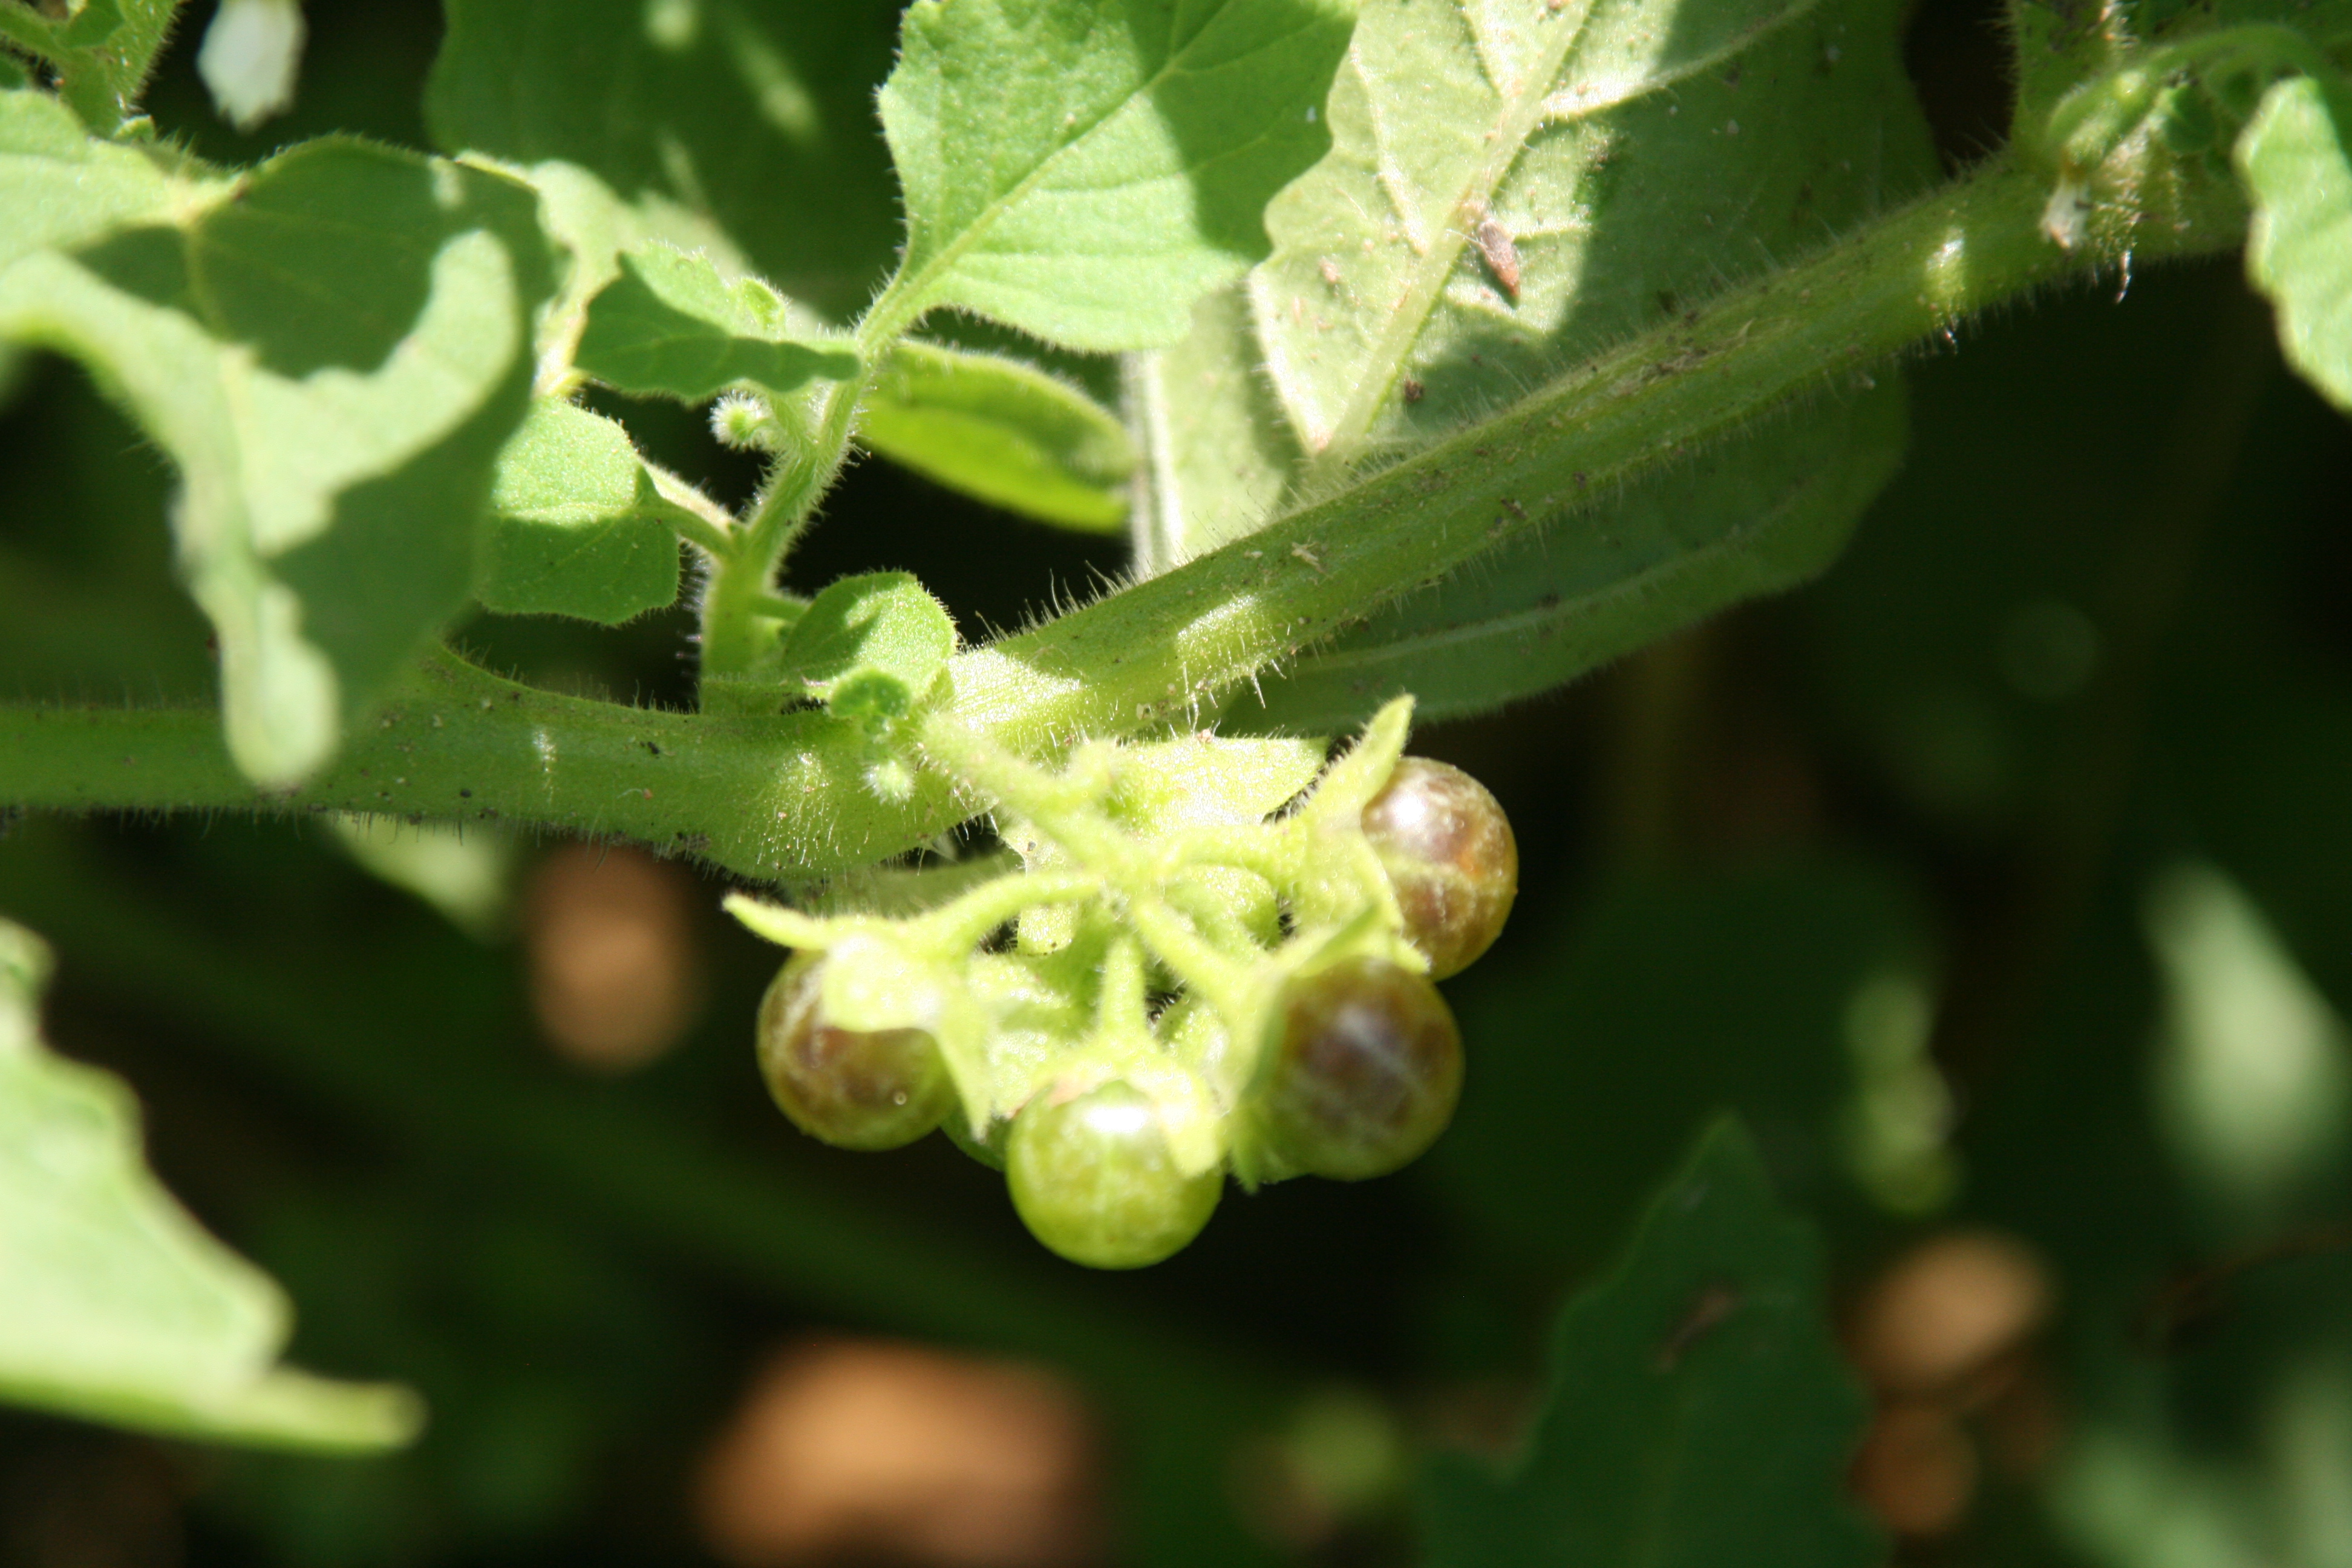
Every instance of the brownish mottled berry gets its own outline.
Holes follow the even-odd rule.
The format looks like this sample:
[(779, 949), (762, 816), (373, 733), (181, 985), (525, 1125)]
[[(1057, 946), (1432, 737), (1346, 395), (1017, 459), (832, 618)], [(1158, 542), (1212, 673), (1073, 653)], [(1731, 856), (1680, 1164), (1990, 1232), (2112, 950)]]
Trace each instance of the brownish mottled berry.
[(872, 1151), (897, 1148), (924, 1136), (957, 1106), (955, 1091), (935, 1041), (928, 1032), (913, 1028), (863, 1032), (835, 1026), (824, 1018), (821, 1003), (822, 957), (804, 953), (789, 962), (765, 994), (758, 1017), (758, 1055), (762, 1073), (778, 1105), (803, 1131), (826, 1142), (848, 1149)]
[(1459, 1029), (1442, 997), (1427, 979), (1394, 963), (1370, 958), (1344, 962), (1295, 980), (1283, 999), (1269, 1060), (1255, 1090), (1255, 1119), (1272, 1150), (1303, 1173), (1354, 1180), (1386, 1173), (1410, 1163), (1431, 1144), (1449, 1122), (1458, 1099), (1464, 1069)]
[(1432, 978), (1443, 979), (1459, 972), (1484, 953), (1502, 931), (1516, 896), (1518, 867), (1516, 843), (1507, 817), (1491, 794), (1472, 776), (1444, 763), (1410, 756), (1401, 759), (1388, 783), (1362, 811), (1363, 828), (1391, 881), (1405, 919), (1407, 938), (1430, 961)]

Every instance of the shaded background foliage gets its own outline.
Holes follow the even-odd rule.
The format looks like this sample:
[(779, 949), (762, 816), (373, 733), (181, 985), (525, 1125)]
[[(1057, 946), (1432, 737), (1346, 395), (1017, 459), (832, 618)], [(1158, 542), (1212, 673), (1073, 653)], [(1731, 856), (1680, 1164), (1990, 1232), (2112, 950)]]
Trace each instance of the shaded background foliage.
[[(2267, 323), (2226, 261), (2122, 280), (1982, 326), (1915, 366), (1911, 459), (1822, 583), (1728, 616), (1503, 718), (1425, 730), (1416, 743), (1486, 780), (1520, 831), (1527, 890), (1496, 955), (1452, 985), (1473, 1064), (1458, 1124), (1422, 1166), (1368, 1186), (1292, 1183), (1233, 1204), (1192, 1249), (1140, 1277), (1078, 1276), (1034, 1247), (990, 1174), (935, 1140), (885, 1161), (834, 1153), (797, 1136), (768, 1109), (746, 1045), (773, 952), (713, 915), (719, 885), (685, 867), (515, 843), (525, 897), (487, 941), (364, 872), (327, 824), (26, 819), (0, 842), (0, 904), (58, 945), (50, 1037), (140, 1088), (156, 1166), (201, 1216), (293, 1291), (303, 1363), (414, 1382), (436, 1417), (415, 1451), (369, 1463), (198, 1453), (20, 1415), (0, 1416), (0, 1554), (31, 1563), (756, 1561), (708, 1458), (776, 1346), (875, 1335), (1057, 1364), (1092, 1409), (1066, 1428), (1081, 1463), (1031, 1553), (1230, 1563), (1248, 1550), (1345, 1563), (1413, 1559), (1401, 1451), (1509, 1446), (1562, 1291), (1609, 1258), (1712, 1110), (1743, 1111), (1782, 1192), (1826, 1237), (1833, 1292), (1882, 1405), (1856, 1479), (1911, 1560), (1943, 1563), (2335, 1562), (2352, 1550), (2352, 1285), (2341, 1119), (2255, 1198), (2158, 1093), (2189, 949), (2252, 908), (2267, 959), (2352, 1008), (2352, 661), (2347, 426), (2276, 364)], [(0, 425), (0, 669), (16, 695), (203, 700), (212, 684), (203, 625), (170, 574), (164, 465), (62, 363), (20, 364)], [(1119, 549), (997, 517), (880, 463), (854, 471), (793, 564), (797, 584), (882, 566), (915, 570), (970, 630), (1004, 625), (1119, 566)], [(208, 156), (238, 161), (331, 129), (425, 145), (437, 6), (317, 7), (299, 108), (250, 137), (214, 120), (190, 68), (205, 8), (189, 17), (151, 105)], [(2038, 1341), (1997, 1344), (1940, 1384), (1870, 1337), (1922, 1239), (1986, 1226), (2007, 1237), (1969, 1301), (2039, 1289), (2056, 1303)], [(539, 683), (675, 703), (688, 693), (688, 617), (674, 610), (607, 635), (557, 622), (480, 617), (461, 643)], [(794, 175), (845, 215), (836, 226), (739, 226), (779, 281), (845, 306), (888, 258), (891, 195), (878, 139)], [(1948, 162), (1988, 150), (2007, 118), (1994, 13), (1970, 0), (1927, 0), (1910, 23), (1911, 63)], [(563, 943), (603, 928), (651, 947), (642, 1064), (563, 1025)], [(733, 501), (758, 478), (685, 411), (644, 405), (629, 423), (658, 458)], [(867, 74), (814, 85), (857, 97), (887, 64), (891, 5), (810, 7), (864, 47)], [(600, 128), (550, 120), (503, 128), (517, 156), (556, 155)], [(677, 104), (677, 82), (616, 86), (611, 113)]]

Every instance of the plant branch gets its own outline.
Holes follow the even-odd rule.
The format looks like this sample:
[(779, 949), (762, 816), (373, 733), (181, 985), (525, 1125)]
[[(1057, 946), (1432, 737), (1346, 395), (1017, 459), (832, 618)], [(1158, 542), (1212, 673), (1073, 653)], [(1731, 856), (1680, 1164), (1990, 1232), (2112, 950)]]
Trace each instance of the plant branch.
[(870, 356), (864, 356), (858, 374), (828, 389), (814, 432), (805, 446), (797, 445), (777, 463), (750, 520), (733, 539), (731, 553), (716, 558), (701, 609), (701, 671), (704, 676), (735, 676), (753, 672), (775, 628), (773, 617), (764, 613), (763, 605), (773, 596), (773, 580), (790, 549), (808, 525), (819, 502), (833, 486), (845, 460), (856, 411), (866, 386)]
[(749, 878), (779, 880), (881, 859), (905, 847), (908, 818), (952, 822), (958, 816), (938, 775), (919, 775), (915, 797), (903, 807), (883, 807), (863, 785), (868, 756), (854, 731), (815, 710), (766, 717), (674, 713), (551, 693), (505, 679), (437, 652), (389, 700), (324, 772), (295, 791), (264, 791), (234, 769), (213, 712), (198, 709), (0, 706), (0, 799), (37, 809), (235, 810), (268, 814), (347, 812), (488, 822), (567, 833), (620, 837), (702, 857)]
[[(2225, 247), (2242, 237), (2226, 220), (2184, 228), (2120, 225), (2126, 237), (2062, 249), (2041, 231), (2049, 176), (1999, 161), (1861, 230), (1811, 260), (1732, 291), (1679, 323), (1637, 337), (1502, 413), (1244, 538), (1034, 630), (974, 651), (954, 666), (956, 715), (999, 728), (1016, 747), (1077, 734), (1131, 731), (1194, 715), (1255, 674), (1549, 519), (1572, 535), (1581, 503), (1680, 459), (1790, 398), (1837, 394), (1921, 339), (1951, 334), (1969, 316), (2049, 284), (2111, 267), (2127, 247), (2142, 261)], [(1662, 603), (1662, 628), (1686, 618)]]
[(735, 521), (727, 510), (681, 477), (657, 465), (648, 463), (645, 466), (658, 495), (671, 508), (668, 520), (675, 531), (717, 562), (728, 560), (737, 549)]
[[(1683, 458), (1791, 398), (1838, 395), (1921, 339), (1949, 334), (1970, 314), (2116, 264), (2223, 248), (2241, 237), (2234, 198), (2218, 179), (2204, 218), (2159, 224), (2126, 212), (2069, 252), (2041, 230), (2051, 177), (1999, 161), (1790, 268), (1579, 368), (1515, 406), (1208, 554), (1037, 628), (961, 655), (950, 665), (951, 693), (923, 726), (925, 741), (971, 729), (1016, 754), (1037, 755), (1084, 735), (1146, 731), (1197, 716), (1264, 669), (1530, 528), (1549, 525), (1573, 548), (1580, 505)], [(321, 777), (290, 794), (261, 793), (233, 773), (209, 714), (0, 706), (0, 802), (48, 808), (343, 810), (496, 819), (575, 832), (620, 835), (695, 853), (754, 879), (802, 878), (874, 862), (922, 842), (976, 808), (935, 769), (920, 770), (908, 800), (880, 801), (865, 783), (873, 752), (855, 731), (817, 713), (673, 715), (535, 692), (438, 655)], [(804, 474), (780, 476), (734, 557), (717, 571), (705, 608), (706, 656), (752, 657), (770, 574), (845, 448), (858, 389), (835, 387)], [(1663, 630), (1694, 613), (1662, 589), (1654, 607)]]

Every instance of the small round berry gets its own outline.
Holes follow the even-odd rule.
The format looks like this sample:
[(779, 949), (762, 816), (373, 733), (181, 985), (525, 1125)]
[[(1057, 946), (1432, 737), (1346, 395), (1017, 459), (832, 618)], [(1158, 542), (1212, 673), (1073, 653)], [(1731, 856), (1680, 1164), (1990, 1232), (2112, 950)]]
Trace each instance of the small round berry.
[(1388, 874), (1405, 918), (1407, 938), (1430, 962), (1433, 980), (1457, 973), (1483, 954), (1501, 932), (1516, 896), (1518, 867), (1516, 843), (1507, 817), (1491, 794), (1472, 776), (1446, 763), (1412, 756), (1402, 758), (1387, 784), (1363, 808), (1362, 827)]
[(762, 999), (758, 1018), (758, 1057), (763, 1075), (779, 1107), (804, 1131), (828, 1143), (854, 1150), (878, 1151), (905, 1145), (931, 1131), (956, 1105), (955, 1089), (935, 1041), (927, 1031), (911, 1028), (856, 1032), (826, 1022), (822, 1010), (822, 958), (802, 953), (785, 965)]
[(1098, 1268), (1132, 1268), (1156, 1263), (1183, 1248), (1205, 1225), (1222, 1194), (1222, 1173), (1217, 1168), (1189, 1177), (1175, 1163), (1156, 1106), (1149, 1097), (1127, 1083), (1113, 1081), (1065, 1100), (1047, 1090), (1024, 1107), (1014, 1121), (1005, 1161), (1008, 1184), (1016, 1211), (1038, 1241), (1070, 1261)]
[(1272, 1053), (1255, 1092), (1255, 1119), (1272, 1150), (1302, 1172), (1340, 1179), (1360, 1179), (1393, 1172), (1419, 1156), (1447, 1126), (1458, 1099), (1464, 1068), (1459, 1027), (1430, 981), (1384, 959), (1347, 960), (1294, 981), (1282, 1000)]

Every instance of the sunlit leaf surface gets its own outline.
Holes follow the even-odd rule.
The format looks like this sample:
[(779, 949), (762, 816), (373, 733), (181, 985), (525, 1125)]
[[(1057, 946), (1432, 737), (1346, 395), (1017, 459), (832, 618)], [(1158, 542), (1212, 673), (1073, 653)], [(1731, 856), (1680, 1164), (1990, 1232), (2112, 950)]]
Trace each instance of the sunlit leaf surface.
[(1328, 145), (1318, 115), (1351, 20), (1347, 0), (1148, 0), (1116, 7), (1084, 0), (918, 0), (904, 17), (901, 57), (880, 99), (904, 195), (908, 233), (901, 279), (918, 307), (957, 305), (1072, 348), (1113, 351), (1173, 342), (1186, 331), (1192, 301), (1265, 253), (1265, 202)]
[(170, 1435), (321, 1449), (368, 1450), (400, 1445), (415, 1434), (422, 1410), (404, 1389), (331, 1382), (274, 1363), (290, 1329), (290, 1310), (277, 1285), (207, 1234), (162, 1188), (141, 1158), (136, 1101), (117, 1078), (59, 1059), (37, 1037), (37, 1005), (49, 963), (46, 947), (22, 928), (0, 920), (0, 1400)]

